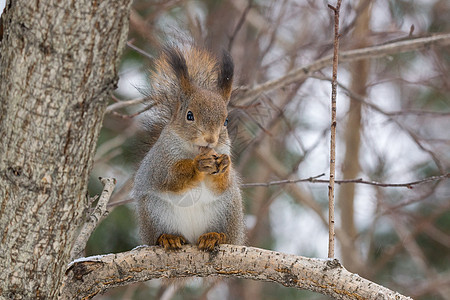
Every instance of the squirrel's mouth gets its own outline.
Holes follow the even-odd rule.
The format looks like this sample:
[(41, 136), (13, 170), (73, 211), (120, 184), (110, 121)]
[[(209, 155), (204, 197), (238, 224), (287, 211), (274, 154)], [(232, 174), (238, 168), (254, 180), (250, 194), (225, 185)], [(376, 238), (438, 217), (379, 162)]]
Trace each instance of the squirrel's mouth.
[(201, 153), (206, 152), (212, 148), (208, 146), (198, 146), (199, 152)]

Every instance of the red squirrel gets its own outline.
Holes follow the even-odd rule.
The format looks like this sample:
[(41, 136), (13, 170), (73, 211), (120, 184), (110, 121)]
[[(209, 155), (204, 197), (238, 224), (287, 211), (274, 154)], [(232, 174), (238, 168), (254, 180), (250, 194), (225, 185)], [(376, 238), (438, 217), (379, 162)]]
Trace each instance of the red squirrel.
[(159, 113), (148, 113), (142, 119), (152, 131), (154, 143), (142, 161), (135, 177), (132, 195), (136, 201), (140, 232), (143, 242), (149, 245), (159, 245), (168, 250), (177, 250), (185, 243), (196, 244), (200, 250), (212, 251), (217, 245), (225, 243), (244, 244), (244, 227), (242, 203), (238, 177), (230, 159), (231, 149), (227, 130), (228, 116), (227, 106), (231, 95), (234, 66), (231, 56), (225, 51), (219, 60), (208, 51), (192, 46), (182, 47), (166, 47), (156, 61), (155, 68), (151, 74), (151, 88), (149, 98)]

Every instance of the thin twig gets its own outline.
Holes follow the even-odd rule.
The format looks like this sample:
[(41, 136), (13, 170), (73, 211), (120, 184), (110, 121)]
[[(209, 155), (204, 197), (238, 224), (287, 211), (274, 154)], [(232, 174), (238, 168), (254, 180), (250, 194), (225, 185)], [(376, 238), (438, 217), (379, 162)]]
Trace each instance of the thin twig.
[[(335, 184), (348, 184), (350, 183), (363, 184), (384, 187), (403, 187), (411, 189), (416, 185), (450, 178), (450, 173), (446, 174), (428, 177), (420, 180), (404, 183), (385, 183), (373, 181), (363, 180), (362, 178), (352, 179), (338, 180), (334, 180)], [(329, 183), (329, 179), (316, 179), (325, 175), (324, 173), (318, 175), (307, 178), (291, 180), (283, 180), (267, 182), (259, 183), (247, 183), (241, 184), (240, 188), (266, 187), (278, 185), (299, 183), (299, 182), (322, 183)], [(129, 198), (127, 199), (118, 201), (108, 204), (108, 208), (109, 208), (133, 202), (133, 199)]]
[(153, 56), (145, 51), (134, 45), (130, 42), (128, 41), (126, 44), (128, 47), (134, 50), (144, 56), (150, 59), (150, 60), (154, 60), (154, 56)]
[[(346, 184), (351, 183), (364, 184), (383, 187), (404, 187), (409, 189), (413, 189), (413, 186), (421, 184), (440, 180), (450, 178), (450, 173), (446, 174), (428, 177), (420, 180), (404, 183), (385, 183), (373, 181), (365, 180), (361, 178), (354, 179), (334, 180), (335, 184)], [(268, 186), (286, 184), (291, 184), (300, 182), (323, 183), (329, 183), (329, 179), (314, 179), (325, 175), (321, 174), (316, 176), (307, 178), (306, 179), (288, 180), (275, 181), (263, 183), (246, 183), (241, 185), (242, 188), (256, 187), (261, 186)]]
[(266, 187), (274, 185), (278, 185), (285, 184), (303, 182), (315, 182), (317, 178), (321, 177), (325, 175), (325, 173), (324, 173), (311, 177), (303, 179), (289, 180), (283, 180), (275, 181), (264, 183), (253, 183), (241, 184), (241, 188), (258, 187), (264, 186)]
[(337, 102), (336, 104), (337, 90), (337, 76), (338, 60), (339, 38), (339, 15), (341, 3), (341, 0), (338, 0), (336, 7), (329, 5), (327, 6), (334, 11), (334, 44), (332, 78), (331, 108), (331, 125), (330, 156), (330, 174), (328, 190), (329, 206), (329, 237), (328, 258), (334, 258), (335, 231), (334, 228), (335, 223), (334, 212), (334, 198), (335, 176), (336, 139), (336, 127), (337, 123), (336, 118)]
[(83, 226), (71, 251), (71, 260), (75, 259), (82, 256), (84, 250), (87, 242), (92, 233), (102, 219), (108, 215), (107, 204), (115, 187), (116, 183), (116, 179), (112, 178), (103, 178), (99, 177), (100, 180), (104, 186), (103, 190), (100, 196), (96, 207), (92, 213), (91, 213), (89, 218)]
[[(373, 181), (369, 181), (360, 179), (338, 180), (334, 182), (340, 184), (345, 183), (356, 183), (372, 185), (384, 187), (405, 187), (409, 189), (412, 189), (414, 185), (440, 180), (446, 178), (450, 178), (450, 173), (445, 174), (436, 176), (432, 176), (424, 179), (406, 183), (382, 183)], [(317, 182), (320, 181), (319, 179)]]
[(105, 113), (107, 114), (120, 109), (126, 107), (143, 103), (146, 99), (144, 98), (138, 98), (140, 99), (135, 99), (124, 101), (120, 101), (110, 105), (107, 107)]
[(132, 114), (127, 115), (125, 114), (121, 114), (115, 111), (112, 111), (111, 114), (117, 117), (124, 119), (130, 119), (135, 117), (145, 112), (150, 109), (157, 104), (153, 103), (151, 103), (142, 109)]
[(237, 34), (241, 28), (244, 23), (245, 19), (246, 19), (247, 15), (251, 8), (253, 3), (253, 0), (249, 0), (248, 3), (248, 4), (241, 15), (241, 16), (229, 40), (228, 51), (231, 51), (233, 44), (234, 41)]
[[(450, 44), (450, 33), (445, 34), (439, 34), (428, 37), (411, 39), (403, 41), (374, 46), (358, 49), (339, 52), (339, 59), (341, 63), (373, 58), (388, 56), (393, 54), (406, 52), (416, 50), (433, 45), (446, 45)], [(262, 93), (274, 90), (309, 77), (317, 71), (329, 66), (332, 65), (332, 55), (329, 55), (304, 66), (299, 67), (289, 72), (280, 78), (274, 79), (258, 85), (242, 94), (237, 102), (241, 105), (244, 105), (250, 102)]]

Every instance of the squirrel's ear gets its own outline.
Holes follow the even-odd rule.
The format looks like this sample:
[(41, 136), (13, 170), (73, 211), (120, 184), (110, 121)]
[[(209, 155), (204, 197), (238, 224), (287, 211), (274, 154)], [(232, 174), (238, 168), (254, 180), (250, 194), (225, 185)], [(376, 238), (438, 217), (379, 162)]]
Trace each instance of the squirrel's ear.
[(170, 47), (163, 48), (163, 52), (166, 57), (168, 63), (179, 81), (181, 87), (184, 93), (190, 94), (192, 90), (192, 85), (190, 81), (189, 76), (188, 70), (185, 58), (179, 49), (174, 48)]
[(234, 64), (231, 56), (228, 51), (223, 50), (222, 58), (219, 69), (218, 82), (218, 87), (225, 99), (229, 100), (231, 94), (234, 69)]

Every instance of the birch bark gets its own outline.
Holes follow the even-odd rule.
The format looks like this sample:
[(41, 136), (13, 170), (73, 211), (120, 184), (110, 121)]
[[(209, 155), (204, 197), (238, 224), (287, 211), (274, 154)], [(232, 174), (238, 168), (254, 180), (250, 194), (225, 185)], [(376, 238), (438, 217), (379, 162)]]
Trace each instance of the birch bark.
[(186, 245), (179, 251), (166, 251), (160, 247), (141, 246), (129, 252), (84, 258), (71, 264), (68, 270), (68, 283), (64, 299), (89, 299), (113, 287), (147, 280), (155, 278), (166, 278), (198, 276), (202, 277), (211, 276), (237, 277), (262, 281), (276, 282), (285, 286), (314, 291), (340, 299), (387, 299), (406, 300), (411, 298), (402, 295), (347, 271), (336, 259), (332, 260), (309, 258), (249, 247), (229, 245), (221, 245), (217, 251), (212, 253), (200, 251), (194, 246)]

